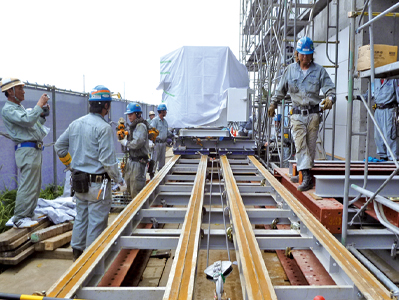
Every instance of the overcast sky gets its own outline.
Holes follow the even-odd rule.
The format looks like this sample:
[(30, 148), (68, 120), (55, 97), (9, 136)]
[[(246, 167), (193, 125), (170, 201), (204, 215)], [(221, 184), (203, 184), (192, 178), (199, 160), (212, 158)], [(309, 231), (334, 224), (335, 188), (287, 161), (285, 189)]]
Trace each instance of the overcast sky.
[(83, 92), (83, 74), (85, 78), (85, 91), (89, 91), (98, 84), (103, 84), (113, 92), (119, 92), (129, 100), (158, 104), (161, 100), (161, 91), (156, 91), (160, 76), (159, 62), (161, 57), (183, 46), (228, 46), (239, 60), (239, 44), (240, 0), (154, 0), (72, 1), (30, 1), (19, 1), (1, 1), (0, 25), (2, 36), (0, 55), (0, 77), (16, 77), (29, 82), (54, 85), (59, 88)]

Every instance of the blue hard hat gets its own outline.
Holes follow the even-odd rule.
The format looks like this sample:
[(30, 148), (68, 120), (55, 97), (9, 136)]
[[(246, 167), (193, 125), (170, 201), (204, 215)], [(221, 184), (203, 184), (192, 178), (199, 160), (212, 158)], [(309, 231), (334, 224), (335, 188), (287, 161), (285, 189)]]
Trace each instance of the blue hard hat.
[(138, 112), (142, 113), (142, 110), (141, 106), (137, 103), (129, 103), (127, 106), (125, 114), (127, 114), (138, 113)]
[(157, 110), (158, 111), (167, 111), (167, 109), (166, 105), (162, 103), (163, 104), (158, 105)]
[(301, 54), (312, 54), (314, 53), (314, 49), (313, 42), (309, 37), (303, 37), (297, 42), (297, 46), (296, 50)]
[(111, 93), (109, 89), (102, 85), (99, 85), (95, 87), (90, 93), (89, 101), (112, 101)]
[(281, 114), (277, 114), (274, 118), (274, 121), (279, 121), (280, 123), (282, 115)]

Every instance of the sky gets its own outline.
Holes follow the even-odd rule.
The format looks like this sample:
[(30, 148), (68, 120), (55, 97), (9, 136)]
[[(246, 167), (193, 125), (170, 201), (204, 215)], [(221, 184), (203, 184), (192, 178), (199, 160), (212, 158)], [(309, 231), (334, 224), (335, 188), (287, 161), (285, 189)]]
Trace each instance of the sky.
[(156, 91), (160, 78), (160, 58), (165, 55), (183, 46), (228, 46), (239, 60), (240, 0), (119, 0), (105, 1), (79, 0), (61, 1), (21, 0), (19, 1), (1, 1), (0, 27), (2, 32), (2, 38), (0, 54), (0, 77), (14, 77), (33, 83), (53, 85), (61, 89), (89, 92), (95, 86), (101, 84), (106, 86), (114, 93), (118, 92), (126, 99), (146, 103), (157, 104), (161, 102), (162, 91)]

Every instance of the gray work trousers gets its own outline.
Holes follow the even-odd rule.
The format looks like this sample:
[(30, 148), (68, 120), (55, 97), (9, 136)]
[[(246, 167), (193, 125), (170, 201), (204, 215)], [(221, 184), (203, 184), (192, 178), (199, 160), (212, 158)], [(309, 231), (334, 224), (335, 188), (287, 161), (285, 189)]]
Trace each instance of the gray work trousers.
[(18, 188), (15, 205), (14, 216), (14, 223), (23, 218), (28, 217), (30, 218), (34, 216), (34, 211), (36, 207), (40, 193), (42, 180), (42, 173), (41, 169), (42, 165), (42, 151), (32, 147), (21, 147), (16, 150), (15, 155), (16, 165), (20, 170)]
[(374, 138), (377, 149), (377, 153), (381, 159), (397, 160), (398, 156), (399, 144), (398, 146), (399, 138), (395, 136), (398, 136), (399, 132), (396, 131), (396, 127), (394, 124), (394, 120), (395, 108), (388, 108), (384, 109), (376, 109), (374, 115), (375, 119), (390, 147), (395, 157), (392, 157), (390, 153), (387, 150), (387, 148), (382, 139), (375, 126), (374, 133)]
[(130, 193), (132, 199), (142, 190), (145, 185), (146, 181), (146, 165), (137, 161), (133, 161), (129, 159), (126, 164), (124, 174), (124, 178), (127, 185), (127, 189)]
[(76, 210), (77, 214), (75, 218), (72, 235), (71, 246), (72, 248), (84, 251), (88, 247), (92, 244), (92, 243), (106, 228), (108, 224), (108, 215), (110, 211), (112, 199), (111, 188), (111, 182), (108, 181), (104, 199), (103, 198), (103, 191), (100, 195), (99, 200), (96, 199), (102, 183), (91, 183), (88, 193), (75, 193), (76, 205)]
[(165, 164), (166, 146), (166, 142), (162, 143), (155, 143), (154, 150), (153, 160), (154, 160), (156, 165), (155, 169), (159, 171), (160, 170), (162, 169)]
[(314, 160), (319, 127), (319, 114), (313, 113), (305, 116), (298, 114), (293, 114), (291, 118), (292, 132), (296, 149), (296, 157), (297, 167), (298, 171), (306, 169), (311, 169), (314, 164)]

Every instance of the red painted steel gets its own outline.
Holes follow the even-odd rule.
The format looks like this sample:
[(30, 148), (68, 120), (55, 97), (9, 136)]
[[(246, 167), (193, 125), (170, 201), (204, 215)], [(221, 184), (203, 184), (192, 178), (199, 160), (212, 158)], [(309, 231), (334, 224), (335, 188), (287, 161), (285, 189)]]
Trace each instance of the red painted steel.
[(317, 200), (311, 195), (315, 192), (314, 188), (306, 192), (301, 192), (297, 190), (298, 183), (292, 183), (287, 173), (287, 169), (276, 168), (274, 171), (274, 175), (283, 185), (286, 188), (314, 215), (320, 222), (324, 226), (332, 233), (341, 233), (342, 229), (342, 214), (343, 208), (342, 204), (333, 198), (324, 198)]
[[(383, 206), (383, 210), (388, 221), (393, 225), (399, 227), (399, 213), (385, 206)], [(372, 201), (371, 203), (369, 203), (366, 210), (365, 209), (365, 213), (377, 220), (379, 220), (378, 219), (374, 210), (374, 206)], [(365, 199), (363, 198), (361, 199), (360, 199), (355, 203), (354, 204), (357, 208), (361, 208), (364, 204), (365, 203)]]
[(285, 251), (281, 250), (276, 250), (277, 255), (284, 270), (289, 280), (291, 285), (296, 285), (294, 286), (303, 285), (308, 285), (308, 283), (305, 277), (299, 267), (295, 259), (290, 258), (285, 255)]
[(292, 250), (292, 254), (304, 276), (309, 284), (310, 285), (318, 285), (316, 286), (325, 285), (336, 285), (334, 281), (314, 254), (311, 250)]
[[(120, 287), (128, 272), (138, 254), (139, 250), (137, 249), (122, 249), (119, 253), (106, 272), (97, 287)], [(152, 224), (146, 224), (140, 223), (142, 224), (138, 224), (137, 228), (144, 228), (148, 229), (152, 228)]]

